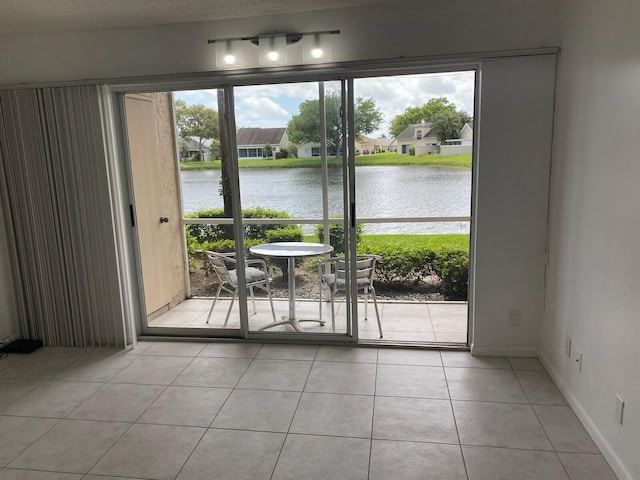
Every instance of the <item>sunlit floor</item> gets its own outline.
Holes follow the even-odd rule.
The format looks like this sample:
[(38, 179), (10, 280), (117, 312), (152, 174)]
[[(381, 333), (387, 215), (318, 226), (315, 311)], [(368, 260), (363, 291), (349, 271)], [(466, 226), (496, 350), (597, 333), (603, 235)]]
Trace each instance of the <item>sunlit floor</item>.
[[(467, 314), (468, 306), (465, 302), (417, 303), (378, 301), (383, 331), (384, 340), (438, 343), (467, 343)], [(230, 300), (219, 299), (207, 325), (206, 320), (212, 303), (212, 299), (189, 299), (149, 322), (150, 326), (193, 328), (200, 327), (223, 328)], [(331, 303), (322, 302), (322, 319), (326, 322), (324, 326), (314, 322), (304, 322), (302, 325), (305, 331), (317, 333), (344, 333), (346, 329), (346, 311), (344, 302), (335, 302), (335, 330), (331, 321)], [(380, 339), (374, 306), (369, 302), (368, 309), (368, 319), (365, 320), (364, 302), (359, 302), (358, 309), (360, 338), (370, 340)], [(254, 314), (251, 302), (248, 302), (250, 330), (257, 330), (273, 321), (268, 301), (263, 299), (256, 299), (256, 313)], [(319, 302), (310, 300), (301, 300), (296, 303), (296, 317), (304, 319), (320, 319)], [(277, 320), (288, 313), (288, 300), (277, 299), (273, 301)], [(232, 310), (226, 328), (239, 328), (239, 310), (237, 301)], [(269, 331), (294, 331), (290, 325), (272, 327)]]

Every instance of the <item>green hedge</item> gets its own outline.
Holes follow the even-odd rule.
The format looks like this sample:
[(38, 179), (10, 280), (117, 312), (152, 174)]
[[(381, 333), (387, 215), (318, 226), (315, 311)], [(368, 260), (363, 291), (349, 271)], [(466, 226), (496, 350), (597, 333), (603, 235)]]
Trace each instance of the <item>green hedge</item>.
[[(211, 225), (192, 224), (185, 227), (189, 259), (192, 266), (196, 250), (209, 250), (223, 253), (235, 251), (235, 240), (228, 238), (226, 225), (215, 224)], [(247, 251), (250, 247), (263, 243), (271, 243), (285, 241), (303, 241), (303, 232), (300, 226), (288, 224), (271, 224), (249, 225), (245, 224), (243, 228), (244, 236), (244, 244)], [(271, 210), (257, 207), (249, 209), (243, 209), (243, 218), (291, 218), (286, 211)], [(220, 208), (199, 210), (184, 216), (187, 218), (224, 218), (224, 211)], [(264, 260), (278, 267), (286, 278), (288, 275), (287, 260)], [(208, 262), (204, 262), (205, 273), (210, 274)]]
[[(344, 253), (345, 249), (345, 237), (344, 224), (329, 224), (329, 243), (334, 249), (334, 253), (339, 255)], [(324, 224), (316, 225), (315, 232), (318, 238), (322, 242), (324, 239)], [(356, 242), (360, 243), (361, 236), (363, 229), (362, 224), (356, 224)]]
[(414, 286), (420, 283), (424, 277), (435, 274), (441, 279), (441, 292), (448, 300), (467, 300), (468, 294), (468, 280), (469, 258), (467, 251), (444, 249), (435, 250), (427, 247), (415, 246), (405, 246), (393, 244), (370, 245), (363, 243), (358, 246), (358, 252), (378, 255), (382, 258), (376, 264), (376, 281), (392, 287), (405, 287)]

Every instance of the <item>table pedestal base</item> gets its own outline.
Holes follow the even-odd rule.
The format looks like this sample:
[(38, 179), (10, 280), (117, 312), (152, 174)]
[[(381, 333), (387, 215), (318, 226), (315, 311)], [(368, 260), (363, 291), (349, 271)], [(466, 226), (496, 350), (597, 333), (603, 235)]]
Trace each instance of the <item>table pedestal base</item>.
[(269, 328), (282, 325), (291, 325), (295, 331), (300, 332), (304, 331), (300, 323), (303, 322), (316, 322), (323, 326), (324, 326), (326, 322), (322, 320), (314, 319), (302, 319), (290, 318), (284, 314), (281, 321), (274, 322), (270, 324), (264, 326), (258, 329), (258, 331), (262, 331)]

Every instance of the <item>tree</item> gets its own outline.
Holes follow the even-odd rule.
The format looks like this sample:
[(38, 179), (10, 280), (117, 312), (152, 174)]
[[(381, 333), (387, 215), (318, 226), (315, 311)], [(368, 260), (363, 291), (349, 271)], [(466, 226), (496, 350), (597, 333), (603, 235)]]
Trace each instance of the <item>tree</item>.
[[(319, 99), (303, 101), (299, 107), (299, 113), (290, 120), (287, 127), (289, 137), (292, 143), (298, 145), (309, 142), (320, 143), (320, 128)], [(366, 98), (358, 97), (354, 106), (355, 112), (355, 137), (359, 138), (376, 130), (380, 126), (383, 117), (375, 102), (372, 98)], [(336, 147), (337, 152), (342, 141), (342, 119), (340, 114), (341, 106), (340, 96), (334, 92), (328, 92), (325, 97), (326, 135), (327, 144)]]
[(447, 110), (434, 114), (431, 120), (431, 130), (435, 135), (440, 143), (444, 144), (447, 139), (458, 138), (458, 134), (463, 125), (462, 120), (462, 116), (457, 111), (445, 111)]
[(450, 103), (448, 99), (444, 97), (440, 97), (431, 99), (421, 107), (410, 107), (406, 109), (404, 113), (397, 115), (391, 122), (389, 128), (389, 132), (392, 137), (396, 137), (411, 124), (427, 122), (433, 122), (434, 115), (444, 112), (451, 112), (455, 113), (456, 109), (455, 105)]
[(264, 156), (269, 159), (271, 159), (273, 155), (273, 148), (271, 144), (267, 143), (264, 147)]
[(203, 152), (206, 140), (216, 140), (219, 135), (219, 128), (217, 111), (202, 104), (198, 104), (189, 106), (182, 100), (178, 99), (175, 103), (175, 109), (176, 123), (179, 135), (184, 141), (192, 137), (197, 143), (201, 161), (205, 161)]

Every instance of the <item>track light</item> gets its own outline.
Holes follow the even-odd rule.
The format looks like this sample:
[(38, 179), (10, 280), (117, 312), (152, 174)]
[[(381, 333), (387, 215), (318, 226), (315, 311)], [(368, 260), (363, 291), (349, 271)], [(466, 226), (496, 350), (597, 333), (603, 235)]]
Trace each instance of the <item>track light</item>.
[(332, 58), (332, 35), (339, 34), (339, 30), (327, 31), (303, 33), (280, 33), (266, 34), (254, 37), (248, 37), (208, 40), (208, 44), (216, 44), (216, 67), (221, 68), (236, 68), (244, 65), (244, 59), (242, 55), (244, 42), (250, 42), (259, 47), (259, 64), (263, 66), (273, 66), (284, 65), (288, 64), (287, 46), (297, 43), (302, 39), (303, 57), (303, 63), (310, 63), (329, 62)]

